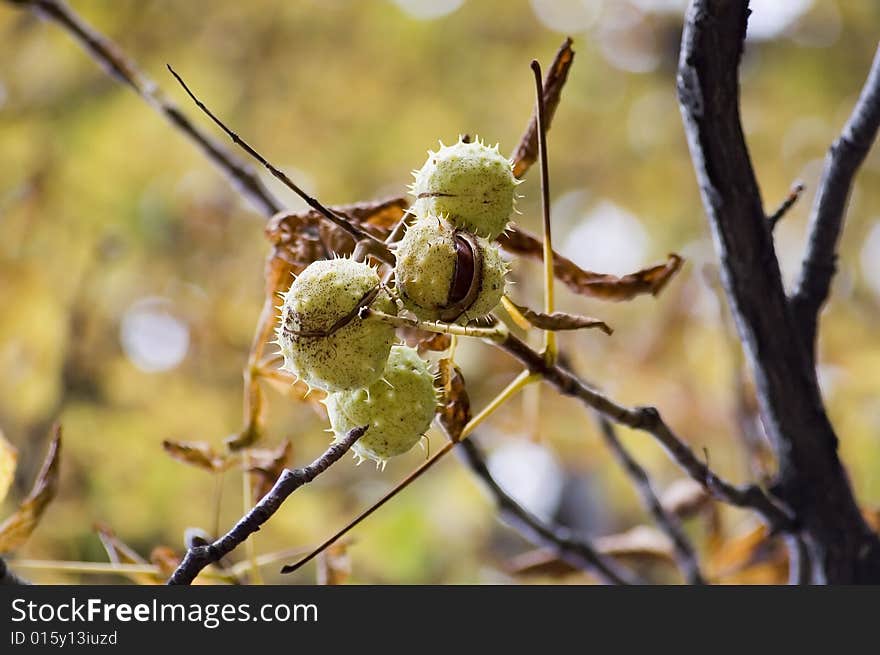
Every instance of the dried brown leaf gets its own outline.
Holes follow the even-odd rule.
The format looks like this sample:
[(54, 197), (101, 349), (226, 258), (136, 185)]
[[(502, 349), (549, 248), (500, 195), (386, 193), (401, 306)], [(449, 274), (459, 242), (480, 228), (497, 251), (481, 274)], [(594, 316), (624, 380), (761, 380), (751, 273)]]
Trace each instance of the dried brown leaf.
[(94, 525), (95, 530), (108, 555), (109, 560), (115, 564), (144, 564), (148, 561), (141, 556), (133, 549), (119, 539), (111, 528), (105, 524), (99, 522)]
[(261, 387), (256, 379), (251, 379), (247, 389), (247, 405), (249, 409), (250, 419), (242, 431), (229, 436), (223, 441), (230, 452), (235, 452), (246, 448), (261, 440), (263, 435), (264, 427), (263, 423), (265, 396)]
[[(112, 564), (148, 564), (150, 563), (133, 549), (118, 538), (109, 526), (102, 523), (96, 523), (94, 528)], [(139, 573), (119, 572), (137, 584), (148, 585), (162, 584), (165, 578), (158, 574)]]
[(162, 444), (164, 451), (178, 461), (212, 472), (224, 471), (230, 465), (230, 461), (224, 456), (215, 452), (212, 446), (204, 442), (186, 442), (170, 440), (165, 440)]
[(317, 569), (317, 585), (344, 585), (351, 575), (351, 560), (348, 550), (348, 543), (345, 539), (334, 543), (328, 547), (318, 556)]
[[(317, 211), (310, 209), (294, 213), (282, 212), (273, 216), (267, 224), (265, 231), (267, 239), (276, 247), (271, 259), (282, 259), (294, 265), (294, 272), (298, 272), (315, 260), (328, 258), (331, 254), (346, 255), (352, 252), (355, 244), (351, 235), (323, 218)], [(392, 197), (379, 200), (329, 207), (335, 212), (377, 237), (384, 238), (403, 217), (409, 203), (405, 197)]]
[[(621, 277), (591, 272), (580, 268), (573, 262), (554, 251), (554, 271), (556, 278), (577, 294), (609, 301), (626, 301), (640, 295), (648, 294), (657, 295), (680, 269), (684, 260), (677, 254), (670, 254), (666, 263), (638, 271)], [(504, 250), (512, 254), (542, 260), (543, 256), (543, 247), (540, 239), (521, 228), (515, 227), (499, 237), (498, 242)]]
[(580, 572), (577, 568), (558, 558), (552, 551), (542, 549), (527, 551), (509, 560), (504, 567), (505, 571), (511, 575), (538, 576), (557, 578)]
[[(674, 563), (674, 551), (672, 543), (666, 535), (653, 527), (645, 526), (637, 526), (625, 532), (597, 538), (593, 544), (599, 553), (635, 564), (661, 563), (666, 564)], [(553, 577), (557, 578), (581, 572), (580, 570), (561, 560), (551, 551), (544, 549), (538, 549), (521, 554), (509, 561), (505, 567), (506, 571), (514, 575), (527, 575)]]
[(15, 512), (0, 525), (0, 554), (15, 550), (24, 544), (38, 524), (45, 510), (57, 492), (60, 468), (61, 436), (61, 427), (57, 425), (54, 429), (54, 435), (40, 471), (30, 493)]
[(421, 355), (428, 351), (441, 352), (448, 350), (450, 348), (452, 340), (450, 334), (434, 333), (430, 333), (418, 342), (417, 349)]
[(255, 504), (269, 491), (280, 476), (290, 459), (292, 452), (292, 444), (289, 439), (284, 439), (276, 449), (252, 449), (245, 455), (252, 481), (252, 499)]
[(530, 324), (539, 329), (557, 331), (597, 328), (610, 336), (613, 331), (606, 323), (598, 319), (562, 312), (555, 312), (548, 314), (537, 312), (527, 307), (512, 303), (519, 312)]
[(788, 572), (788, 558), (787, 549), (780, 539), (770, 536), (766, 527), (762, 525), (729, 540), (716, 549), (709, 558), (707, 570), (713, 581), (726, 584), (781, 584), (787, 582)]
[[(326, 258), (327, 254), (318, 230), (318, 220), (306, 213), (292, 214), (279, 212), (266, 223), (265, 234), (274, 247), (267, 262), (267, 280), (279, 277), (274, 269), (282, 269), (286, 266), (288, 270), (297, 273), (301, 271), (310, 263), (318, 259)], [(289, 274), (286, 281), (285, 289), (290, 285)]]
[(1, 429), (0, 431), (0, 503), (4, 500), (13, 482), (18, 460), (18, 450), (7, 441)]
[(711, 498), (705, 487), (694, 480), (689, 478), (680, 478), (672, 483), (664, 492), (660, 501), (666, 511), (681, 518), (689, 518), (699, 513), (711, 503)]
[(646, 526), (637, 526), (624, 532), (597, 538), (594, 543), (596, 550), (600, 553), (618, 558), (625, 558), (638, 561), (657, 561), (674, 562), (674, 547), (668, 536), (654, 527)]
[(439, 378), (438, 382), (442, 396), (441, 408), (438, 414), (438, 419), (448, 434), (452, 441), (458, 441), (464, 427), (471, 420), (470, 402), (465, 386), (465, 382), (460, 370), (450, 358), (444, 358), (439, 361)]
[(766, 554), (772, 550), (772, 540), (765, 525), (758, 526), (742, 534), (733, 537), (723, 542), (711, 553), (707, 568), (713, 578), (727, 578), (757, 563), (767, 561)]
[(411, 347), (417, 348), (419, 355), (429, 351), (436, 352), (442, 352), (449, 349), (451, 342), (451, 336), (447, 334), (430, 332), (407, 326), (398, 329), (398, 335)]
[[(262, 430), (257, 424), (249, 424), (241, 431), (228, 436), (224, 442), (230, 452), (236, 452), (249, 447), (260, 439), (262, 435)], [(219, 470), (224, 470), (227, 466), (222, 466)]]
[[(551, 65), (547, 70), (543, 84), (543, 99), (546, 121), (546, 129), (549, 130), (551, 122), (559, 103), (562, 90), (566, 81), (569, 70), (573, 62), (574, 52), (571, 47), (573, 41), (568, 37), (559, 48)], [(534, 110), (528, 126), (511, 158), (515, 164), (513, 170), (515, 177), (520, 178), (538, 158), (538, 132), (537, 119)]]
[(181, 557), (171, 547), (160, 545), (153, 548), (150, 554), (150, 562), (158, 568), (160, 576), (165, 580), (172, 575), (181, 562)]

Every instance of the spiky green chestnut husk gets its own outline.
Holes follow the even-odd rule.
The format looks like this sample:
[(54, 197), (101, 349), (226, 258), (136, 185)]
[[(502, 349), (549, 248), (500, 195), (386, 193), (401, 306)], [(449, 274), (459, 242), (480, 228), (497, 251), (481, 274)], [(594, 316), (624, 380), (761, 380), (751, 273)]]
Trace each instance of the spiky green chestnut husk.
[(420, 358), (416, 350), (407, 346), (395, 345), (391, 350), (382, 378), (363, 389), (343, 391), (330, 394), (325, 401), (334, 434), (338, 441), (354, 428), (367, 425), (369, 430), (351, 447), (359, 461), (369, 458), (382, 465), (390, 458), (408, 452), (420, 439), (429, 427), (435, 412), (437, 403), (433, 377), (426, 362)]
[(497, 306), (504, 292), (507, 266), (501, 257), (499, 249), (484, 239), (457, 229), (447, 221), (436, 217), (426, 216), (410, 226), (397, 247), (395, 273), (397, 289), (403, 304), (422, 320), (467, 323), (485, 316)]
[(511, 161), (499, 153), (497, 145), (492, 149), (478, 140), (468, 143), (460, 141), (452, 146), (441, 146), (437, 152), (429, 151), (427, 160), (420, 170), (414, 172), (415, 180), (409, 191), (416, 197), (414, 208), (417, 215), (444, 215), (457, 227), (492, 240), (498, 237), (506, 228), (514, 207), (515, 187), (519, 183), (513, 175)]
[[(387, 292), (380, 288), (380, 280), (375, 270), (368, 265), (348, 258), (314, 261), (298, 276), (284, 296), (277, 336), (284, 360), (282, 368), (292, 373), (310, 386), (330, 391), (337, 391), (367, 386), (381, 377), (394, 339), (394, 328), (376, 319), (360, 319), (356, 315), (358, 305), (368, 299), (371, 307), (386, 313), (396, 314), (396, 309)], [(338, 329), (325, 336), (335, 325)]]

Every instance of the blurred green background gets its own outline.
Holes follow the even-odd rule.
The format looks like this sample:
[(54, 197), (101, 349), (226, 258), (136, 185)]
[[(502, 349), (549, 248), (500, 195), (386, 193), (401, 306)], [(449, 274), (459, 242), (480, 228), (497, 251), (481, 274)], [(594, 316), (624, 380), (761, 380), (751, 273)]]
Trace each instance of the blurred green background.
[[(561, 309), (602, 317), (616, 329), (610, 339), (597, 332), (563, 335), (560, 342), (578, 371), (626, 404), (654, 403), (696, 450), (708, 449), (713, 467), (736, 481), (751, 476), (735, 415), (738, 354), (712, 281), (714, 259), (673, 92), (683, 3), (678, 0), (467, 0), (180, 2), (169, 0), (75, 0), (72, 8), (112, 39), (209, 131), (164, 68), (170, 62), (214, 110), (306, 188), (330, 205), (401, 193), (430, 147), (469, 132), (512, 151), (533, 108), (531, 58), (548, 64), (566, 33), (574, 37), (575, 62), (549, 137), (555, 239), (559, 250), (590, 270), (624, 274), (680, 252), (688, 263), (660, 297), (608, 305), (559, 290)], [(18, 556), (30, 558), (107, 561), (92, 524), (101, 520), (143, 555), (161, 543), (180, 550), (185, 527), (214, 528), (215, 486), (222, 485), (221, 528), (241, 514), (241, 479), (231, 472), (221, 480), (170, 459), (161, 449), (162, 439), (206, 440), (219, 446), (241, 423), (241, 372), (262, 301), (263, 220), (189, 142), (131, 92), (111, 79), (58, 27), (0, 2), (0, 428), (22, 453), (18, 476), (3, 515), (25, 494), (43, 454), (48, 426), (58, 418), (66, 430), (61, 488), (44, 521)], [(776, 229), (776, 243), (786, 281), (796, 275), (811, 200), (824, 156), (857, 96), (880, 36), (880, 4), (856, 0), (756, 1), (742, 70), (744, 123), (768, 212), (800, 178), (807, 194)], [(477, 433), (500, 480), (531, 509), (591, 536), (612, 534), (647, 521), (635, 493), (600, 441), (591, 417), (578, 404), (533, 387)], [(822, 385), (857, 495), (864, 506), (880, 506), (880, 154), (875, 147), (855, 184), (831, 303), (823, 315), (819, 362)], [(529, 547), (495, 519), (492, 502), (460, 462), (450, 457), (353, 533), (352, 582), (452, 583), (513, 581), (506, 560)], [(417, 448), (380, 472), (346, 459), (292, 498), (255, 540), (259, 553), (313, 544), (331, 533), (422, 461)], [(309, 462), (327, 446), (326, 424), (309, 408), (269, 392), (269, 446), (289, 436), (295, 465)], [(458, 351), (474, 407), (480, 407), (519, 371), (511, 359), (476, 341)], [(623, 431), (622, 436), (662, 489), (682, 476), (647, 436)], [(540, 266), (516, 263), (514, 297), (535, 306), (540, 303)], [(538, 229), (538, 175), (532, 171), (523, 187), (519, 224)], [(40, 582), (119, 580), (29, 570), (26, 575)], [(753, 516), (731, 511), (721, 516), (732, 535), (755, 524)], [(312, 582), (314, 567), (284, 578), (268, 567), (268, 582)], [(293, 209), (302, 203), (267, 177), (267, 183)], [(687, 525), (700, 544), (701, 526)]]

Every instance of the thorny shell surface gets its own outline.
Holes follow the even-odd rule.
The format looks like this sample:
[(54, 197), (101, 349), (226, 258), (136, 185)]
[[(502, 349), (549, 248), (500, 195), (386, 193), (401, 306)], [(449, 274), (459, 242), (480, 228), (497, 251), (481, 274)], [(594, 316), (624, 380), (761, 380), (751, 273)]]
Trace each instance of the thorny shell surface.
[(429, 152), (428, 157), (422, 168), (414, 173), (415, 179), (410, 190), (415, 199), (414, 210), (417, 216), (432, 215), (443, 215), (459, 228), (492, 240), (498, 237), (505, 229), (514, 208), (515, 188), (519, 183), (513, 175), (511, 161), (499, 153), (498, 146), (488, 147), (478, 140), (471, 142), (459, 141), (451, 146), (441, 146), (437, 152)]
[[(397, 247), (395, 273), (397, 289), (404, 305), (422, 320), (445, 320), (465, 323), (485, 316), (497, 306), (505, 290), (506, 264), (501, 257), (499, 249), (484, 239), (460, 233), (448, 222), (436, 217), (426, 216), (410, 226)], [(479, 277), (473, 281), (475, 291), (470, 302), (460, 307), (459, 316), (444, 316), (444, 312), (456, 304), (457, 298), (452, 297), (456, 280), (462, 273), (457, 267), (469, 267)], [(476, 248), (477, 263), (463, 261), (460, 249), (462, 235)]]
[(338, 441), (352, 429), (365, 425), (369, 426), (366, 434), (351, 447), (359, 459), (371, 459), (380, 464), (392, 457), (408, 452), (419, 440), (428, 428), (435, 413), (437, 402), (433, 376), (426, 362), (420, 358), (416, 350), (407, 346), (395, 345), (391, 350), (382, 378), (365, 388), (331, 393), (325, 401), (332, 427)]
[[(283, 368), (311, 386), (330, 391), (336, 391), (364, 387), (379, 379), (385, 366), (394, 338), (394, 327), (376, 319), (362, 319), (354, 315), (359, 304), (372, 293), (376, 293), (369, 306), (386, 313), (396, 314), (396, 307), (380, 284), (376, 271), (368, 265), (348, 258), (314, 261), (297, 277), (284, 297), (277, 337), (284, 359)], [(340, 322), (345, 323), (329, 336), (321, 336)]]

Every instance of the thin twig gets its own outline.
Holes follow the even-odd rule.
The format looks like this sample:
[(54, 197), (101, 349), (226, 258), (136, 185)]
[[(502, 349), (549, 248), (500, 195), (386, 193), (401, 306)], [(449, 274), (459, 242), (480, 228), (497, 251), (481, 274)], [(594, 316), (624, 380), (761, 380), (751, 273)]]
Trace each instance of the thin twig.
[[(543, 230), (543, 244), (542, 251), (543, 261), (544, 303), (544, 314), (551, 315), (555, 309), (555, 303), (554, 284), (555, 280), (550, 213), (549, 169), (546, 136), (547, 126), (540, 65), (537, 60), (533, 60), (531, 64), (536, 88), (535, 116), (537, 121), (537, 132), (538, 154), (540, 163)], [(544, 330), (544, 354), (550, 364), (555, 361), (557, 347), (556, 334), (551, 330)]]
[(133, 90), (201, 149), (204, 154), (219, 168), (223, 171), (234, 185), (262, 214), (269, 217), (282, 209), (282, 205), (269, 191), (251, 167), (197, 127), (180, 110), (177, 106), (166, 98), (155, 82), (144, 74), (131, 59), (127, 57), (117, 45), (85, 22), (61, 0), (10, 0), (13, 5), (30, 9), (45, 19), (53, 21), (67, 32), (97, 61), (114, 77)]
[(880, 124), (880, 46), (878, 46), (870, 71), (851, 114), (840, 135), (828, 151), (811, 213), (807, 246), (801, 266), (799, 278), (791, 303), (805, 335), (804, 342), (812, 355), (817, 331), (818, 313), (828, 296), (832, 279), (836, 269), (837, 246), (843, 226), (851, 187), (855, 176), (876, 138)]
[(272, 488), (251, 511), (241, 518), (229, 532), (209, 545), (190, 548), (181, 563), (168, 580), (169, 585), (189, 585), (206, 566), (219, 560), (240, 545), (275, 513), (292, 493), (315, 478), (343, 456), (349, 449), (368, 429), (364, 426), (352, 430), (339, 441), (330, 446), (321, 456), (308, 466), (293, 470), (285, 469)]
[(372, 254), (385, 253), (387, 260), (393, 262), (393, 258), (390, 254), (387, 247), (383, 242), (351, 222), (345, 217), (330, 210), (316, 199), (308, 194), (287, 176), (284, 172), (277, 168), (213, 114), (209, 108), (193, 93), (181, 77), (171, 66), (166, 65), (170, 72), (198, 107), (217, 125), (229, 136), (231, 140), (261, 164), (275, 177), (294, 192), (313, 209), (329, 221), (352, 236), (359, 243), (370, 244)]
[(620, 440), (612, 423), (605, 416), (597, 415), (600, 432), (605, 442), (636, 488), (645, 507), (652, 516), (660, 529), (667, 534), (673, 545), (676, 561), (688, 583), (697, 585), (705, 583), (694, 547), (684, 532), (679, 519), (665, 509), (653, 490), (651, 481), (646, 471), (634, 458)]
[(771, 231), (775, 229), (776, 225), (779, 221), (797, 202), (805, 189), (805, 185), (799, 181), (794, 183), (790, 189), (789, 193), (776, 210), (770, 215), (767, 218), (769, 225)]
[(637, 584), (641, 582), (610, 559), (599, 553), (588, 541), (576, 537), (567, 529), (561, 526), (548, 524), (536, 517), (514, 500), (496, 481), (489, 470), (482, 452), (473, 437), (461, 442), (458, 451), (471, 470), (488, 488), (497, 503), (499, 513), (517, 532), (537, 546), (545, 548), (575, 568), (593, 573), (607, 583), (616, 585)]
[(411, 484), (450, 452), (456, 444), (450, 440), (445, 446), (399, 483), (383, 497), (307, 554), (292, 564), (286, 565), (281, 569), (281, 573), (286, 574), (294, 572), (309, 562), (384, 505)]
[(694, 479), (701, 484), (716, 498), (729, 504), (754, 509), (777, 531), (790, 531), (793, 527), (793, 521), (787, 510), (770, 498), (764, 490), (754, 485), (736, 486), (720, 478), (679, 438), (663, 420), (656, 408), (645, 406), (631, 408), (621, 405), (589, 386), (572, 373), (558, 364), (549, 365), (543, 357), (514, 335), (509, 335), (504, 341), (495, 345), (514, 357), (535, 374), (539, 374), (562, 394), (574, 397), (614, 422), (638, 430), (647, 432), (655, 437), (679, 466)]
[[(12, 562), (17, 569), (73, 573), (83, 575), (119, 575), (125, 577), (150, 575), (155, 577), (157, 582), (161, 581), (162, 572), (159, 566), (147, 563), (141, 564), (106, 562), (72, 561), (17, 559)], [(217, 570), (208, 569), (202, 572), (203, 576), (210, 579), (230, 583), (235, 583), (235, 576), (228, 572)]]

